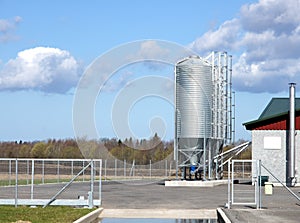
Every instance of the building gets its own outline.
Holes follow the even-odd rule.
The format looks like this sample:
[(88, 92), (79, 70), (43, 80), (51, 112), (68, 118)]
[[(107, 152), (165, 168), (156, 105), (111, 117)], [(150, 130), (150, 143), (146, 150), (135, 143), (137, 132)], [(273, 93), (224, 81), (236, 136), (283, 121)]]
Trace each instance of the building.
[[(250, 130), (252, 134), (252, 160), (261, 160), (263, 165), (269, 169), (279, 180), (290, 185), (294, 185), (297, 181), (300, 165), (300, 98), (295, 98), (291, 101), (290, 98), (272, 98), (271, 100), (258, 119), (243, 124), (247, 130)], [(269, 181), (276, 182), (274, 178), (262, 168), (262, 175), (269, 176)], [(293, 119), (295, 124), (290, 125), (293, 121), (289, 121)], [(291, 114), (295, 116), (291, 118)], [(290, 132), (294, 132), (294, 134), (290, 134)], [(290, 110), (295, 112), (290, 113)], [(290, 109), (293, 108), (294, 103), (294, 109)], [(292, 129), (294, 125), (294, 130)]]

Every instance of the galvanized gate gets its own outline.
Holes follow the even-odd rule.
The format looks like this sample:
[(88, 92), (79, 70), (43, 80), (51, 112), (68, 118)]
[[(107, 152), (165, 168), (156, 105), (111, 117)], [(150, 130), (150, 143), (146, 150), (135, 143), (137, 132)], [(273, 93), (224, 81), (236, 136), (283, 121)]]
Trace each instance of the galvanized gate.
[(85, 206), (92, 207), (101, 205), (101, 186), (102, 159), (25, 159), (6, 159), (2, 158), (0, 161), (0, 205), (40, 205), (45, 207), (49, 205)]
[(233, 205), (238, 205), (255, 206), (258, 210), (261, 206), (261, 193), (260, 160), (231, 160), (228, 164), (228, 209)]

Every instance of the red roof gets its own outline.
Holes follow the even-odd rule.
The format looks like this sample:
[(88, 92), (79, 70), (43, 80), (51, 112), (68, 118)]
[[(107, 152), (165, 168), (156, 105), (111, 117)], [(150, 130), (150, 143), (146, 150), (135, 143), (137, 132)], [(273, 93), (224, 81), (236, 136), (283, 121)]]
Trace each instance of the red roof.
[[(272, 98), (271, 100), (258, 119), (256, 120), (245, 123), (243, 123), (247, 130), (289, 130), (289, 116), (290, 102), (289, 98)], [(295, 101), (295, 114), (296, 118), (295, 123), (295, 128), (296, 130), (300, 130), (300, 98), (296, 98)]]
[[(288, 130), (289, 128), (289, 115), (287, 114), (283, 114), (285, 115), (278, 116), (271, 118), (254, 122), (250, 123), (248, 123), (245, 125), (247, 130)], [(295, 124), (295, 128), (296, 130), (300, 130), (300, 113), (298, 112), (296, 112)]]

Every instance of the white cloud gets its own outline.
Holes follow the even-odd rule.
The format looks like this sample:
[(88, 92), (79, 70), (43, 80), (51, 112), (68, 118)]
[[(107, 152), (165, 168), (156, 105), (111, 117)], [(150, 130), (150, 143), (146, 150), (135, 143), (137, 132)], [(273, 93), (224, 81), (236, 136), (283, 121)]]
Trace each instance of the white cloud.
[[(158, 70), (163, 69), (164, 65), (161, 62), (157, 61), (153, 61), (154, 58), (168, 58), (170, 53), (169, 49), (167, 49), (163, 46), (160, 45), (161, 43), (155, 40), (147, 40), (143, 42), (142, 42), (139, 49), (138, 53), (137, 53), (140, 60), (145, 60), (143, 63), (146, 67), (151, 69), (152, 70)], [(146, 60), (150, 60), (151, 58), (151, 62)]]
[(74, 87), (78, 81), (81, 73), (81, 67), (78, 61), (68, 52), (57, 48), (43, 47), (38, 47), (29, 49), (19, 52), (16, 58), (10, 60), (4, 65), (2, 70), (0, 70), (0, 90), (25, 90), (29, 89), (38, 90), (51, 93), (64, 93)]
[(235, 89), (240, 91), (261, 92), (278, 92), (287, 89), (287, 82), (300, 82), (300, 16), (299, 12), (300, 8), (300, 2), (292, 0), (260, 0), (259, 2), (242, 6), (238, 17), (225, 22), (216, 31), (210, 30), (191, 44), (192, 48), (201, 54), (205, 54), (213, 50), (228, 51), (234, 55), (233, 84)]
[(206, 53), (209, 51), (215, 51), (232, 50), (236, 48), (235, 42), (238, 37), (240, 30), (240, 25), (237, 19), (232, 19), (234, 20), (227, 21), (222, 24), (216, 31), (210, 30), (191, 44), (191, 47), (197, 51), (201, 53)]
[(145, 59), (149, 59), (157, 58), (158, 56), (162, 57), (163, 56), (167, 56), (169, 52), (168, 50), (164, 49), (159, 45), (157, 41), (153, 40), (149, 40), (141, 43), (140, 49), (139, 53), (141, 58)]
[(299, 23), (300, 18), (299, 11), (299, 0), (262, 0), (257, 3), (244, 5), (241, 9), (240, 14), (240, 20), (245, 30), (252, 32), (262, 32), (266, 30), (270, 29), (274, 30), (277, 34), (284, 33), (289, 33), (297, 27)]
[(14, 40), (18, 38), (14, 33), (14, 31), (17, 25), (21, 22), (22, 18), (20, 16), (17, 16), (13, 19), (0, 19), (0, 42), (6, 42)]

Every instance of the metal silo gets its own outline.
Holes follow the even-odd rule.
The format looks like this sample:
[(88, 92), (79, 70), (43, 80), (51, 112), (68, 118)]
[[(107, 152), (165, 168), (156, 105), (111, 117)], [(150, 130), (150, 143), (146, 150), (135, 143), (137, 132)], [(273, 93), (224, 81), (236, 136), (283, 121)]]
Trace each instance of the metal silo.
[(175, 66), (175, 104), (176, 108), (175, 115), (175, 157), (177, 165), (177, 174), (179, 168), (181, 169), (182, 177), (186, 178), (186, 170), (189, 170), (189, 176), (194, 175), (196, 179), (205, 179), (207, 171), (210, 179), (212, 175), (213, 169), (217, 171), (217, 167), (212, 158), (220, 152), (220, 148), (229, 134), (231, 126), (229, 122), (230, 104), (228, 100), (230, 97), (231, 85), (229, 80), (227, 59), (223, 55), (227, 56), (227, 54), (222, 54), (219, 58), (213, 53), (209, 59), (204, 59), (198, 56), (191, 56), (178, 61)]
[(211, 66), (198, 57), (190, 57), (178, 62), (176, 66), (176, 108), (180, 115), (181, 121), (180, 129), (178, 127), (178, 136), (181, 138), (203, 138), (211, 136), (211, 111), (213, 87), (211, 73)]

